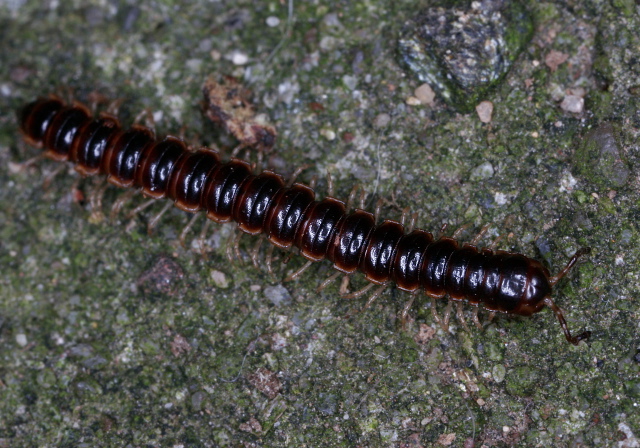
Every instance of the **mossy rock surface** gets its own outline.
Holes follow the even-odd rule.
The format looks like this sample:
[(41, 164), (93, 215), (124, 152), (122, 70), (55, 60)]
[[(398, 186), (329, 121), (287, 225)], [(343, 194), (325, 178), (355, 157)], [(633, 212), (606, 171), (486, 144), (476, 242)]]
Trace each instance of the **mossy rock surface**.
[[(397, 43), (405, 23), (430, 2), (365, 0), (320, 2), (244, 0), (206, 2), (148, 1), (20, 1), (0, 3), (0, 447), (165, 446), (175, 447), (406, 446), (633, 446), (640, 433), (638, 406), (638, 296), (640, 287), (637, 171), (639, 167), (639, 18), (632, 1), (539, 2), (528, 6), (536, 31), (489, 97), (494, 106), (491, 123), (482, 123), (475, 112), (463, 114), (437, 96), (433, 105), (416, 105), (408, 100), (421, 83), (397, 62)], [(293, 282), (282, 281), (305, 262), (300, 256), (274, 253), (274, 277), (266, 271), (266, 243), (261, 247), (256, 268), (250, 258), (257, 241), (245, 235), (238, 246), (244, 262), (228, 262), (226, 251), (235, 241), (233, 225), (210, 223), (202, 256), (198, 242), (203, 217), (180, 246), (179, 237), (190, 217), (172, 207), (150, 235), (145, 225), (164, 205), (158, 202), (131, 220), (125, 215), (146, 200), (135, 195), (113, 221), (92, 215), (91, 194), (104, 186), (98, 178), (80, 178), (70, 166), (54, 176), (60, 164), (46, 160), (19, 166), (40, 152), (22, 143), (15, 112), (35, 98), (53, 93), (89, 103), (99, 93), (109, 100), (122, 100), (118, 114), (125, 127), (150, 110), (158, 136), (183, 134), (192, 144), (217, 145), (227, 157), (237, 142), (204, 117), (200, 108), (202, 83), (209, 76), (233, 76), (252, 91), (257, 111), (264, 114), (279, 132), (275, 149), (263, 157), (263, 165), (286, 176), (309, 164), (298, 179), (306, 183), (318, 174), (318, 196), (326, 194), (328, 171), (337, 197), (346, 199), (356, 183), (368, 192), (364, 206), (371, 210), (383, 198), (381, 217), (398, 221), (405, 207), (418, 214), (418, 227), (437, 232), (445, 222), (467, 242), (487, 223), (491, 225), (481, 244), (518, 252), (539, 260), (556, 274), (580, 246), (593, 249), (555, 288), (553, 298), (563, 308), (571, 331), (592, 330), (591, 342), (575, 347), (567, 343), (553, 314), (546, 311), (528, 318), (496, 317), (491, 323), (481, 311), (482, 332), (471, 323), (473, 307), (463, 307), (469, 329), (453, 318), (447, 333), (434, 320), (429, 299), (418, 294), (403, 331), (399, 316), (410, 295), (391, 287), (362, 313), (366, 299), (344, 300), (337, 283), (317, 293), (318, 284), (334, 272), (328, 262), (319, 263)], [(605, 122), (614, 125), (619, 153), (631, 174), (624, 184), (597, 184), (577, 167), (583, 138)], [(575, 114), (560, 107), (568, 92), (584, 94), (584, 113)], [(124, 191), (109, 186), (102, 200), (105, 217)], [(544, 61), (553, 50), (568, 57), (553, 70)], [(367, 284), (358, 275), (347, 285), (351, 292)], [(439, 300), (437, 310), (441, 316), (447, 305)]]

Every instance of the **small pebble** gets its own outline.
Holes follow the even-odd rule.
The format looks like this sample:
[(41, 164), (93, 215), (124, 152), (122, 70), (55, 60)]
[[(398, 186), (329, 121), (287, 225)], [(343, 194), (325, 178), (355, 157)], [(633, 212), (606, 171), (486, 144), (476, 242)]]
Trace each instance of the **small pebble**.
[(566, 54), (555, 50), (551, 50), (545, 57), (545, 64), (553, 73), (557, 70), (560, 65), (567, 61), (569, 56)]
[(213, 281), (216, 286), (223, 289), (227, 288), (229, 285), (229, 281), (224, 273), (220, 271), (216, 270), (212, 270), (210, 274)]
[(474, 168), (471, 172), (470, 177), (474, 180), (488, 179), (494, 176), (494, 169), (491, 163), (487, 161)]
[(18, 345), (22, 346), (20, 347), (25, 347), (27, 344), (28, 343), (27, 338), (25, 334), (19, 333), (21, 334), (17, 334), (15, 338)]
[(355, 76), (345, 75), (341, 78), (344, 84), (347, 88), (351, 90), (355, 90), (356, 86), (357, 86), (358, 80)]
[(584, 98), (574, 95), (568, 95), (564, 97), (564, 98), (560, 106), (564, 111), (579, 114), (583, 112), (584, 108)]
[(417, 98), (413, 96), (411, 96), (407, 98), (406, 103), (407, 104), (411, 106), (418, 106), (422, 104), (422, 102)]
[(390, 115), (385, 113), (380, 113), (382, 114), (377, 115), (374, 120), (373, 123), (374, 127), (379, 128), (377, 129), (384, 128), (390, 123), (391, 119)]
[(274, 16), (269, 16), (266, 20), (266, 24), (270, 27), (276, 27), (280, 24), (280, 20), (278, 17)]
[(288, 290), (284, 286), (280, 285), (273, 286), (269, 286), (264, 289), (264, 296), (271, 302), (276, 306), (288, 305), (292, 303), (292, 298)]
[(486, 123), (490, 123), (492, 120), (492, 115), (494, 106), (492, 102), (488, 101), (483, 101), (476, 106), (476, 111), (481, 122)]
[(414, 90), (414, 96), (419, 100), (421, 104), (432, 106), (434, 105), (435, 96), (435, 92), (433, 90), (430, 85), (425, 83)]
[(242, 52), (238, 51), (232, 51), (227, 57), (227, 59), (231, 61), (234, 65), (238, 65), (240, 66), (245, 65), (248, 63), (249, 59), (248, 55)]
[(329, 129), (322, 129), (321, 131), (320, 129), (320, 134), (325, 138), (330, 141), (332, 141), (336, 138), (336, 134), (333, 130)]

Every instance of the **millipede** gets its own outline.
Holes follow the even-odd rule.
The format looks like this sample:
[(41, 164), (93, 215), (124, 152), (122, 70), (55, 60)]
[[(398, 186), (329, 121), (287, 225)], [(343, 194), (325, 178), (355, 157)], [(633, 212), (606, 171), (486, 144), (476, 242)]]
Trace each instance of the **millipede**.
[[(108, 182), (120, 187), (138, 189), (146, 196), (155, 199), (168, 198), (180, 209), (192, 213), (204, 211), (208, 219), (218, 222), (234, 221), (243, 233), (254, 235), (263, 234), (274, 247), (285, 249), (297, 248), (307, 262), (304, 267), (324, 259), (329, 260), (337, 272), (321, 284), (321, 289), (338, 276), (361, 272), (370, 283), (349, 297), (357, 297), (377, 286), (364, 307), (368, 306), (390, 284), (412, 295), (402, 311), (403, 320), (412, 305), (414, 296), (421, 291), (431, 299), (434, 319), (446, 328), (453, 301), (457, 303), (458, 316), (462, 321), (461, 302), (467, 302), (475, 306), (474, 322), (479, 326), (478, 309), (483, 308), (493, 314), (529, 316), (548, 306), (554, 313), (568, 342), (575, 345), (591, 336), (589, 330), (574, 336), (570, 332), (562, 311), (551, 298), (553, 288), (590, 248), (580, 248), (554, 277), (539, 261), (518, 253), (476, 247), (482, 232), (468, 243), (458, 243), (455, 235), (434, 237), (432, 233), (413, 228), (414, 218), (407, 227), (403, 216), (402, 222), (391, 220), (378, 221), (377, 216), (361, 208), (352, 208), (330, 194), (318, 201), (313, 187), (297, 182), (286, 183), (283, 177), (270, 170), (256, 172), (250, 163), (234, 157), (224, 163), (217, 151), (207, 148), (191, 150), (182, 139), (173, 136), (157, 139), (152, 128), (135, 123), (125, 130), (116, 117), (107, 113), (94, 118), (88, 107), (78, 102), (68, 104), (57, 97), (51, 96), (31, 102), (19, 112), (20, 129), (25, 141), (32, 146), (44, 149), (44, 155), (53, 160), (73, 163), (81, 176), (106, 175)], [(444, 319), (437, 316), (435, 300), (446, 296), (450, 298)]]

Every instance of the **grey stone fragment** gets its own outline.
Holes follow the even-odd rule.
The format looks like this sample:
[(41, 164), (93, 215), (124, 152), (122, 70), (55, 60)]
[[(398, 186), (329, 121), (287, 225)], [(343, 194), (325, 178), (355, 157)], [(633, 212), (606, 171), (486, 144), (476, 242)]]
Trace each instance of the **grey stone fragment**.
[(611, 123), (606, 122), (601, 124), (585, 136), (582, 144), (576, 152), (574, 164), (580, 174), (594, 184), (604, 188), (619, 188), (626, 184), (630, 174), (630, 170), (621, 150), (614, 127)]
[(533, 22), (528, 12), (520, 3), (501, 0), (472, 1), (469, 7), (431, 7), (424, 10), (417, 19), (407, 22), (402, 36), (399, 41), (399, 52), (401, 60), (421, 81), (426, 82), (451, 106), (462, 112), (470, 112), (484, 95), (505, 76), (517, 56), (531, 38), (533, 31)]

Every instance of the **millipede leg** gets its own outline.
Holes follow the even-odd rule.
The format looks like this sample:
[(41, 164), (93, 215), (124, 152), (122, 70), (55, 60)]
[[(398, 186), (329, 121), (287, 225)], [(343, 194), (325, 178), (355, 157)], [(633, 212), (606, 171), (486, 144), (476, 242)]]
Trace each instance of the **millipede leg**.
[(273, 269), (272, 268), (273, 254), (275, 247), (276, 246), (270, 245), (269, 246), (266, 255), (266, 265), (268, 273), (272, 276), (274, 275)]
[[(387, 283), (382, 285), (378, 285), (378, 287), (369, 298), (366, 303), (364, 307), (358, 310), (354, 310), (345, 316), (347, 319), (352, 317), (355, 315), (368, 309), (373, 303), (382, 293), (389, 285)], [(376, 285), (377, 284), (370, 283), (369, 285), (358, 292), (363, 291), (361, 295)], [(344, 298), (350, 298), (349, 296)]]
[(343, 273), (338, 271), (333, 274), (327, 278), (317, 287), (316, 292), (320, 293), (323, 290), (337, 279)]
[(389, 284), (382, 284), (384, 285), (379, 285), (379, 286), (368, 299), (365, 305), (360, 311), (364, 311), (368, 309), (373, 303), (389, 286)]
[(478, 317), (479, 310), (479, 306), (476, 306), (474, 310), (474, 312), (472, 316), (472, 319), (477, 328), (481, 330), (483, 329), (481, 322), (479, 320), (479, 315)]
[(373, 283), (369, 283), (369, 284), (359, 290), (352, 293), (348, 294), (342, 296), (343, 299), (354, 299), (359, 297), (365, 294), (376, 285)]
[(156, 199), (148, 199), (148, 200), (137, 206), (127, 214), (127, 218), (130, 219), (134, 218), (137, 214), (143, 211), (149, 207), (157, 202)]
[(549, 283), (553, 286), (570, 271), (571, 268), (575, 265), (579, 258), (590, 253), (592, 249), (589, 247), (585, 247), (578, 250), (571, 258), (564, 268), (557, 274), (549, 279)]
[(339, 288), (339, 292), (341, 296), (343, 296), (349, 294), (350, 275), (346, 274), (345, 273), (342, 280)]
[(435, 321), (440, 325), (443, 330), (443, 331), (448, 332), (448, 325), (444, 325), (442, 320), (438, 314), (437, 311), (436, 306), (436, 302), (435, 298), (431, 297), (431, 309), (432, 315)]
[(186, 237), (187, 233), (191, 230), (199, 216), (201, 216), (197, 213), (194, 213), (192, 217), (189, 220), (186, 226), (184, 227), (179, 236), (179, 242), (182, 248), (186, 247)]
[(376, 204), (374, 214), (374, 222), (378, 223), (378, 218), (379, 218), (382, 207), (384, 203), (385, 202), (381, 199), (379, 199)]
[(206, 246), (205, 248), (206, 235), (208, 231), (209, 226), (211, 223), (211, 221), (207, 219), (203, 225), (201, 229), (201, 231), (198, 237), (198, 247), (199, 245), (201, 255), (206, 259), (207, 257)]
[(410, 298), (404, 305), (400, 315), (401, 322), (401, 326), (404, 331), (406, 331), (407, 318), (410, 310), (414, 302), (416, 296), (415, 292), (410, 295)]
[(449, 325), (452, 308), (452, 304), (451, 300), (449, 300), (445, 309), (444, 324), (447, 329)]
[(481, 239), (486, 234), (490, 227), (490, 224), (485, 224), (480, 230), (476, 236), (468, 243), (471, 245), (476, 246)]
[(105, 113), (113, 117), (117, 117), (121, 105), (124, 103), (125, 99), (123, 98), (118, 98), (108, 103)]
[(251, 259), (254, 266), (254, 267), (259, 268), (258, 259), (260, 249), (262, 245), (264, 239), (263, 237), (259, 237), (251, 251), (250, 256)]
[(241, 150), (245, 148), (247, 146), (243, 143), (239, 143), (232, 151), (231, 154), (231, 158), (236, 158)]
[(442, 238), (445, 234), (448, 227), (449, 227), (448, 223), (443, 223), (443, 224), (440, 229), (438, 235), (438, 239)]
[(317, 175), (313, 175), (309, 183), (309, 186), (311, 189), (315, 189), (316, 187), (317, 182), (318, 178)]
[(461, 234), (470, 227), (470, 224), (465, 224), (456, 229), (452, 235), (453, 240), (454, 239), (458, 239)]
[[(552, 309), (556, 316), (561, 326), (567, 341), (574, 345), (578, 345), (580, 341), (588, 339), (592, 333), (589, 331), (585, 331), (580, 334), (576, 336), (572, 336), (569, 330), (565, 319), (561, 310), (551, 299), (547, 297), (544, 300), (545, 305)], [(580, 256), (583, 254), (577, 255)]]
[(407, 233), (411, 233), (415, 228), (416, 223), (418, 218), (418, 214), (419, 213), (415, 212), (411, 215), (411, 219), (407, 227)]
[(232, 241), (235, 240), (236, 236), (238, 236), (234, 233), (239, 231), (235, 227), (227, 243), (226, 252), (227, 258), (231, 264), (232, 263), (234, 262), (233, 248), (233, 244)]
[(299, 167), (295, 170), (288, 181), (286, 185), (287, 188), (292, 186), (295, 182), (297, 178), (304, 170), (308, 169), (311, 165), (306, 164)]
[(244, 232), (239, 231), (233, 243), (233, 248), (235, 255), (236, 256), (238, 260), (242, 261), (242, 256), (240, 252), (239, 245), (240, 241), (244, 234)]
[(102, 199), (106, 190), (109, 185), (102, 178), (90, 196), (89, 203), (90, 201), (91, 210), (90, 221), (95, 223), (100, 222), (104, 220), (104, 215), (102, 211)]
[(110, 222), (114, 222), (117, 216), (123, 208), (124, 204), (132, 198), (138, 191), (131, 189), (122, 194), (116, 199), (112, 205), (109, 217)]
[(469, 328), (464, 317), (463, 312), (463, 307), (462, 302), (456, 302), (456, 316), (457, 318), (462, 324), (467, 331), (469, 331)]
[(332, 197), (334, 196), (334, 186), (331, 174), (328, 170), (327, 173), (327, 196)]
[(290, 250), (285, 250), (285, 255), (282, 260), (282, 264), (287, 264), (293, 257), (293, 252), (289, 249)]
[(303, 266), (291, 274), (286, 278), (285, 277), (284, 282), (287, 282), (292, 281), (299, 277), (312, 265), (313, 261), (309, 260), (303, 265)]
[(499, 243), (503, 240), (504, 236), (503, 235), (499, 235), (491, 244), (489, 247), (492, 251), (495, 251), (497, 248)]
[(93, 91), (88, 94), (87, 99), (89, 102), (89, 110), (91, 111), (91, 115), (95, 115), (97, 111), (98, 105), (104, 104), (108, 102), (108, 100), (106, 96), (96, 91)]
[(52, 172), (47, 174), (44, 179), (42, 185), (43, 185), (43, 189), (47, 190), (55, 177), (66, 169), (67, 167), (65, 164), (61, 164), (55, 168)]
[(151, 234), (153, 230), (158, 223), (159, 221), (162, 217), (173, 205), (172, 201), (167, 201), (166, 203), (160, 211), (148, 221), (147, 226), (147, 231), (150, 235)]
[(441, 327), (444, 331), (448, 333), (450, 316), (452, 305), (450, 299), (448, 302), (445, 311), (445, 315), (443, 319), (441, 319), (437, 312), (436, 307), (436, 303), (435, 298), (431, 297), (431, 308), (434, 319)]
[(240, 240), (244, 234), (244, 232), (239, 231), (238, 228), (235, 228), (229, 242), (226, 249), (226, 254), (229, 261), (233, 263), (236, 258), (240, 261), (242, 261), (242, 257), (239, 248), (239, 244)]
[(149, 108), (145, 108), (135, 117), (133, 121), (134, 125), (138, 125), (144, 119), (145, 124), (144, 125), (147, 129), (151, 131), (155, 137), (155, 120), (151, 111)]
[(352, 209), (354, 200), (357, 193), (361, 188), (359, 184), (356, 184), (352, 189), (348, 197), (346, 204), (346, 210), (348, 211)]
[(406, 227), (406, 223), (409, 218), (411, 212), (409, 207), (405, 207), (402, 211), (400, 222), (403, 227)]
[(257, 155), (256, 168), (257, 166), (257, 173), (262, 172), (263, 168), (264, 157), (264, 153), (262, 150), (258, 150)]
[(41, 160), (45, 159), (44, 153), (41, 153), (36, 156), (32, 157), (27, 160), (23, 162), (16, 163), (12, 163), (10, 166), (12, 172), (20, 172), (39, 162)]

